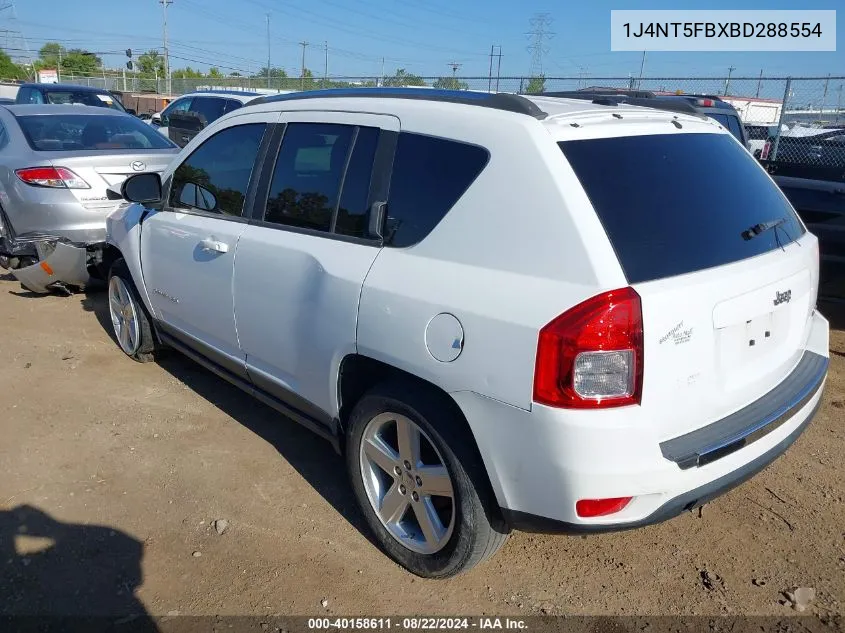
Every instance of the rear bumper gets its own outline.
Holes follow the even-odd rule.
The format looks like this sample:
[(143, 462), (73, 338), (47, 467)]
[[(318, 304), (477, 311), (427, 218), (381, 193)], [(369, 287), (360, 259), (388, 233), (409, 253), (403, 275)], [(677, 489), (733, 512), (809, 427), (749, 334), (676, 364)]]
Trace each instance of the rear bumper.
[[(804, 362), (797, 362), (790, 377), (781, 381), (786, 398), (778, 404), (783, 410), (760, 406), (756, 419), (747, 418), (741, 426), (733, 415), (709, 425), (709, 434), (685, 440), (680, 446), (693, 449), (713, 447), (712, 439), (739, 437), (745, 441), (707, 459), (681, 465), (665, 455), (660, 446), (669, 438), (660, 437), (646, 413), (639, 406), (599, 411), (568, 411), (534, 404), (529, 412), (467, 391), (452, 394), (471, 426), (499, 505), (514, 529), (544, 532), (597, 532), (623, 530), (659, 522), (706, 502), (748, 479), (784, 452), (806, 428), (820, 405), (829, 355), (829, 325), (822, 315), (814, 312), (809, 336), (803, 349)], [(575, 510), (577, 500), (634, 497), (623, 510), (608, 516), (585, 518), (578, 516)], [(774, 399), (766, 394), (750, 406), (774, 403)], [(699, 455), (695, 449), (681, 454)]]
[(672, 498), (647, 517), (639, 520), (622, 524), (603, 524), (573, 523), (517, 511), (503, 509), (505, 519), (511, 528), (527, 532), (546, 533), (578, 534), (601, 533), (628, 530), (664, 522), (681, 514), (699, 507), (745, 482), (767, 467), (786, 451), (798, 438), (809, 424), (821, 404), (819, 399), (812, 411), (796, 429), (767, 452), (741, 467), (715, 480)]

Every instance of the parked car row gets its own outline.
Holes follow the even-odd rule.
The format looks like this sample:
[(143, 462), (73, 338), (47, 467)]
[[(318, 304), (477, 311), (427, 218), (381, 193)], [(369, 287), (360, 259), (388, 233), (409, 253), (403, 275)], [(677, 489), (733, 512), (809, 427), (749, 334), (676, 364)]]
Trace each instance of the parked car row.
[[(785, 451), (807, 427), (820, 404), (829, 362), (828, 323), (815, 307), (819, 276), (818, 243), (757, 161), (729, 129), (684, 100), (628, 99), (493, 94), (429, 89), (358, 89), (316, 91), (260, 98), (207, 124), (165, 167), (127, 176), (106, 195), (120, 204), (105, 217), (105, 244), (90, 268), (108, 281), (108, 310), (115, 338), (124, 355), (145, 363), (168, 347), (184, 354), (328, 440), (344, 457), (352, 492), (376, 541), (386, 554), (415, 574), (435, 578), (455, 576), (495, 554), (512, 530), (593, 533), (650, 525), (699, 506), (753, 476)], [(68, 188), (80, 174), (60, 173), (33, 186)], [(10, 175), (14, 187), (32, 186)]]

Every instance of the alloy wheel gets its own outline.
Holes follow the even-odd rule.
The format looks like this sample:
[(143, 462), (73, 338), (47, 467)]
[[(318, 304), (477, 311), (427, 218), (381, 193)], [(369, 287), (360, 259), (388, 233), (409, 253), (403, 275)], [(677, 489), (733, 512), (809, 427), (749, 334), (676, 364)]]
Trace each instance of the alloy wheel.
[(108, 294), (110, 315), (116, 338), (121, 348), (127, 355), (132, 356), (137, 351), (140, 340), (140, 331), (136, 307), (130, 291), (123, 280), (118, 276), (112, 276), (109, 282)]
[(451, 478), (444, 460), (429, 436), (407, 416), (391, 413), (382, 413), (370, 420), (363, 432), (359, 458), (361, 473), (368, 500), (380, 521), (394, 539), (412, 551), (422, 554), (434, 554), (445, 547), (453, 532), (455, 521), (455, 494)]

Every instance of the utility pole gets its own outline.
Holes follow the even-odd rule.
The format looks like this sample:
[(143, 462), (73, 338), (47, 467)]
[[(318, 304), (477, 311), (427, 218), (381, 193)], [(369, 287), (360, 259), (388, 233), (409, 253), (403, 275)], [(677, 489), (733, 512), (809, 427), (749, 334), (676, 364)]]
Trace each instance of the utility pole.
[(497, 59), (497, 65), (496, 88), (497, 93), (499, 89), (499, 81), (501, 72), (501, 67), (502, 49), (501, 45), (497, 45), (498, 51), (496, 55)]
[(381, 82), (380, 84), (382, 88), (384, 86), (385, 66), (385, 59), (386, 58), (382, 57), (381, 64)]
[(325, 62), (324, 60), (324, 82), (323, 87), (325, 88), (327, 84), (328, 72), (328, 45), (326, 40), (324, 44)]
[(61, 73), (62, 49), (60, 44), (59, 46), (58, 54), (57, 75), (57, 82), (61, 84)]
[(841, 103), (843, 87), (843, 83), (842, 85), (841, 83), (838, 89), (837, 110), (837, 121), (838, 123), (840, 113), (841, 111)]
[(173, 0), (159, 0), (159, 2), (163, 7), (163, 35), (166, 87), (167, 96), (171, 96), (172, 87), (171, 74), (169, 60), (168, 33), (167, 26), (167, 7), (174, 2)]
[(734, 71), (736, 67), (730, 66), (728, 70), (728, 75), (726, 79), (724, 92), (724, 96), (728, 95), (731, 76), (733, 71)]
[(446, 64), (452, 68), (453, 78), (454, 80), (456, 73), (456, 72), (462, 65), (461, 63), (455, 62), (454, 61)]
[(306, 41), (303, 41), (298, 44), (302, 47), (301, 75), (301, 90), (304, 90), (305, 68), (305, 59), (306, 47), (310, 44)]
[(637, 85), (638, 89), (641, 89), (642, 80), (644, 68), (644, 66), (646, 58), (646, 51), (643, 51), (642, 59), (641, 62), (641, 66), (639, 74), (638, 84)]
[(271, 63), (270, 22), (270, 13), (266, 13), (267, 37), (267, 47), (268, 51), (267, 58), (267, 87), (269, 90), (271, 83)]
[(491, 49), (489, 57), (488, 84), (488, 93), (491, 92), (492, 86), (492, 71), (494, 52), (495, 45), (491, 45)]
[(756, 97), (759, 97), (761, 88), (762, 77), (763, 75), (763, 69), (761, 69), (758, 81), (756, 93)]

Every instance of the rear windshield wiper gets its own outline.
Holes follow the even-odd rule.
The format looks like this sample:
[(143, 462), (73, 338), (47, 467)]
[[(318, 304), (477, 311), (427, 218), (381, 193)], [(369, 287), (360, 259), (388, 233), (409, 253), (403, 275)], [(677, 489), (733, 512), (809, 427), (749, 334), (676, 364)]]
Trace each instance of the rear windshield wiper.
[(756, 224), (750, 227), (741, 233), (742, 238), (747, 241), (768, 230), (777, 228), (786, 222), (784, 218), (780, 218), (775, 220)]

